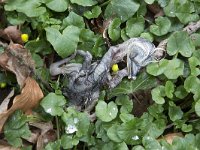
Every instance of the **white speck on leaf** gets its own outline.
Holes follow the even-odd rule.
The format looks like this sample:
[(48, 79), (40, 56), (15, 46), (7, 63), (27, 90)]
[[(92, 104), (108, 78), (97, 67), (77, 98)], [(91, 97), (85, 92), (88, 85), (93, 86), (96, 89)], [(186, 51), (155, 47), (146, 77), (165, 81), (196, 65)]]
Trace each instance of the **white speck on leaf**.
[(67, 134), (70, 134), (75, 132), (78, 131), (75, 125), (73, 125), (69, 124), (66, 128), (65, 126), (65, 130)]
[(76, 125), (79, 121), (79, 119), (78, 118), (74, 118), (74, 122)]
[(109, 115), (111, 116), (112, 114), (110, 111)]
[(46, 111), (47, 113), (51, 113), (52, 111), (51, 107), (50, 109), (49, 107)]
[(137, 135), (135, 136), (134, 137), (133, 135), (132, 140), (138, 140), (139, 138)]

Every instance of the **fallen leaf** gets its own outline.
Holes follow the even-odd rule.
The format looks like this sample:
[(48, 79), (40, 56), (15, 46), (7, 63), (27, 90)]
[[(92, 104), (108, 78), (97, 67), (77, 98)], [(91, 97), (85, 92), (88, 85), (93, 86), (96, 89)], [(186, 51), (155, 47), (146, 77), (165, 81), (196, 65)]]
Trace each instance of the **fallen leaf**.
[(171, 133), (167, 134), (157, 140), (165, 139), (169, 144), (173, 144), (172, 143), (174, 139), (174, 138), (179, 137), (183, 137), (183, 134), (179, 132), (177, 133)]
[(0, 124), (0, 133), (2, 130), (3, 126), (5, 122), (11, 113), (12, 114), (15, 110), (19, 109), (23, 110), (26, 114), (30, 114), (32, 111), (32, 109), (38, 105), (40, 100), (43, 98), (43, 93), (38, 84), (35, 80), (30, 77), (28, 77), (25, 81), (25, 85), (21, 92), (21, 94), (16, 96), (13, 101), (13, 106), (12, 104), (11, 108), (4, 112), (0, 114), (0, 119), (1, 117)]
[[(21, 31), (16, 27), (18, 26), (9, 26), (3, 30), (1, 28), (0, 33), (0, 38), (1, 38), (9, 42), (11, 42), (11, 41), (15, 43), (22, 44), (23, 44), (23, 42), (21, 38), (21, 33), (22, 35)], [(0, 2), (1, 4), (1, 0)]]
[(12, 72), (16, 75), (17, 81), (21, 88), (24, 86), (24, 83), (27, 77), (31, 76), (34, 71), (34, 62), (32, 59), (30, 52), (21, 45), (19, 44), (15, 44), (11, 43), (1, 55), (0, 53), (0, 66), (6, 70), (8, 70)]
[(0, 106), (0, 113), (1, 113), (7, 110), (8, 109), (8, 105), (12, 96), (14, 95), (14, 91), (13, 89), (3, 101)]

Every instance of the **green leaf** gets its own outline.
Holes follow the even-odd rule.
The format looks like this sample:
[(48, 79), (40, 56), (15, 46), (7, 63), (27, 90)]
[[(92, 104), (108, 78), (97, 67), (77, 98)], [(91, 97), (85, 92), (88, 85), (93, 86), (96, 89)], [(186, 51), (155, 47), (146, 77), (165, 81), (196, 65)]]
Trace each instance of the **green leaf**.
[(191, 38), (195, 46), (195, 47), (199, 47), (200, 45), (200, 34), (199, 33), (195, 33), (191, 35)]
[(136, 145), (138, 146), (135, 146), (131, 149), (134, 150), (146, 150), (140, 145)]
[(44, 108), (45, 112), (46, 112), (52, 115), (53, 116), (57, 116), (55, 115), (61, 116), (64, 111), (62, 107), (66, 104), (66, 102), (65, 97), (61, 95), (57, 95), (54, 93), (50, 93), (45, 97), (44, 97), (41, 103), (40, 103), (43, 108)]
[(121, 142), (123, 143), (119, 143), (114, 146), (114, 150), (129, 150), (128, 147), (125, 142)]
[(198, 100), (197, 102), (196, 100), (195, 107), (195, 111), (198, 116), (200, 116), (200, 100)]
[(132, 18), (127, 21), (126, 24), (126, 33), (129, 37), (133, 38), (131, 37), (138, 37), (144, 30), (144, 25), (145, 21), (143, 17), (141, 16), (137, 18)]
[(188, 94), (188, 93), (184, 87), (185, 86), (181, 85), (178, 87), (177, 88), (174, 94), (175, 94), (176, 97), (181, 99), (185, 98)]
[(80, 16), (73, 12), (70, 12), (68, 16), (64, 19), (63, 18), (63, 23), (62, 27), (63, 29), (67, 27), (68, 26), (72, 25), (80, 28), (84, 28), (85, 26), (84, 22), (83, 17)]
[(65, 130), (66, 134), (69, 134), (76, 133), (77, 138), (78, 137), (81, 137), (85, 135), (87, 135), (87, 133), (89, 129), (90, 121), (88, 117), (85, 113), (79, 112), (73, 108), (72, 107), (68, 107), (67, 110), (67, 112), (64, 112), (61, 117), (66, 126), (65, 125)]
[(117, 133), (118, 129), (118, 127), (121, 125), (115, 124), (113, 125), (107, 130), (107, 134), (109, 138), (113, 141), (118, 143), (123, 141), (122, 140), (122, 138), (121, 140)]
[(133, 0), (112, 0), (107, 6), (105, 12), (105, 14), (104, 14), (107, 19), (109, 19), (113, 17), (114, 16), (119, 18), (124, 22), (128, 19), (134, 15), (139, 8), (140, 5), (136, 2)]
[(68, 149), (72, 148), (77, 145), (78, 145), (79, 141), (76, 137), (69, 135), (64, 134), (63, 136), (62, 134), (61, 140), (61, 144), (64, 149)]
[(188, 124), (190, 125), (184, 124), (183, 124), (181, 128), (182, 131), (185, 132), (191, 132), (193, 128), (192, 125)]
[(135, 79), (137, 80), (123, 80), (116, 88), (112, 89), (108, 96), (110, 97), (117, 96), (123, 94), (129, 94), (135, 92), (137, 92), (139, 90), (144, 90), (149, 89), (156, 86), (157, 84), (157, 80), (153, 77), (144, 72), (140, 74), (139, 74), (137, 78)]
[(173, 97), (174, 90), (175, 88), (175, 84), (174, 86), (173, 82), (169, 81), (167, 81), (165, 85), (165, 93), (168, 98), (172, 99)]
[(60, 56), (64, 58), (70, 55), (76, 50), (78, 42), (79, 42), (79, 38), (80, 30), (78, 27), (72, 26), (68, 26), (68, 27), (64, 29), (62, 35), (57, 29), (50, 27), (45, 28), (46, 32), (47, 40), (51, 43), (55, 50), (58, 54)]
[(191, 75), (196, 76), (200, 75), (200, 71), (199, 67), (200, 65), (200, 61), (197, 57), (193, 56), (194, 57), (189, 58), (189, 64), (191, 72)]
[(169, 105), (169, 113), (168, 111), (169, 116), (172, 121), (180, 120), (183, 116), (183, 112), (180, 107), (181, 106), (176, 106), (176, 105), (172, 103), (172, 105)]
[(200, 81), (198, 77), (193, 76), (189, 76), (188, 79), (187, 77), (184, 83), (184, 87), (188, 93), (189, 92), (190, 92), (194, 94), (194, 99), (196, 100), (200, 98), (200, 88), (199, 90), (200, 85)]
[(152, 99), (158, 104), (164, 104), (165, 103), (165, 99), (163, 98), (165, 95), (165, 87), (163, 86), (159, 86), (155, 88), (151, 91)]
[(145, 150), (158, 150), (162, 149), (161, 145), (159, 144), (158, 140), (157, 140), (150, 136), (145, 136), (144, 138), (143, 136), (142, 142), (145, 148)]
[(111, 23), (109, 25), (108, 30), (108, 34), (110, 38), (114, 41), (118, 40), (120, 38), (121, 32), (120, 26), (121, 24), (121, 20), (118, 18), (114, 18), (116, 19), (113, 19)]
[(12, 11), (16, 10), (17, 12), (21, 12), (25, 14), (29, 17), (37, 17), (44, 14), (46, 12), (46, 8), (41, 6), (43, 1), (41, 0), (13, 0), (15, 1), (11, 0), (7, 0), (6, 3), (5, 7), (4, 7), (6, 11)]
[(82, 14), (88, 19), (96, 18), (100, 15), (102, 11), (101, 12), (101, 7), (97, 6), (94, 6), (91, 11), (87, 11), (83, 13), (85, 14)]
[(187, 32), (183, 31), (178, 31), (180, 32), (177, 32), (171, 35), (168, 40), (167, 47), (167, 53), (171, 56), (176, 54), (179, 53), (183, 56), (186, 57), (190, 57), (195, 49), (195, 47), (192, 41), (189, 37)]
[(183, 75), (184, 68), (184, 64), (182, 60), (178, 59), (171, 59), (173, 60), (168, 60), (168, 63), (166, 69), (165, 67), (164, 75), (169, 79), (176, 79), (180, 76)]
[(69, 0), (72, 2), (70, 3), (74, 3), (82, 6), (92, 6), (96, 4), (98, 2), (95, 0)]
[(44, 150), (55, 150), (60, 149), (61, 145), (61, 140), (56, 140), (58, 141), (50, 142), (46, 145)]
[(68, 6), (68, 0), (44, 0), (44, 2), (48, 8), (56, 12), (65, 12), (63, 11), (67, 10)]
[(26, 21), (27, 17), (24, 13), (18, 13), (11, 11), (13, 12), (7, 12), (7, 18), (6, 18), (10, 24), (14, 25), (18, 25), (22, 24)]
[(144, 38), (152, 42), (153, 42), (154, 39), (151, 33), (147, 32), (143, 32), (145, 33), (141, 33), (140, 37)]
[(150, 26), (150, 32), (158, 36), (161, 36), (167, 34), (171, 26), (171, 24), (170, 20), (166, 17), (157, 17), (159, 18), (155, 19), (155, 24)]
[(164, 59), (163, 59), (158, 62), (152, 63), (148, 65), (147, 66), (147, 72), (152, 75), (154, 76), (158, 76), (162, 74), (163, 74), (166, 69), (168, 64), (168, 60)]
[(9, 144), (11, 144), (13, 146), (18, 147), (22, 146), (22, 139), (20, 138), (29, 138), (31, 135), (31, 131), (30, 131), (27, 123), (28, 121), (27, 117), (21, 112), (23, 111), (18, 110), (14, 112), (5, 124), (4, 127), (4, 133), (5, 137)]
[(96, 111), (95, 111), (98, 118), (105, 122), (109, 122), (116, 118), (118, 111), (117, 105), (113, 102), (111, 102), (107, 104), (107, 103), (103, 101), (99, 101), (97, 105), (96, 106)]
[(130, 113), (131, 112), (133, 108), (133, 104), (132, 99), (131, 101), (127, 95), (121, 95), (117, 97), (116, 102), (117, 105), (122, 105), (120, 111), (122, 113)]
[(134, 119), (134, 115), (126, 113), (121, 113), (119, 116), (121, 121), (125, 123), (126, 122), (130, 121), (130, 120)]
[(155, 0), (146, 0), (144, 1), (148, 4), (153, 4)]

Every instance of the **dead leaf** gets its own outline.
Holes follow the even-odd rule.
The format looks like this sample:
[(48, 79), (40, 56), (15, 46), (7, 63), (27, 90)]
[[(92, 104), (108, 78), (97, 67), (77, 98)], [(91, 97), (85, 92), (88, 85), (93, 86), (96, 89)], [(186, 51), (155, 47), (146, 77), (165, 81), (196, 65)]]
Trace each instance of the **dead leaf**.
[(13, 89), (3, 101), (0, 106), (0, 113), (1, 113), (7, 110), (8, 109), (8, 105), (12, 96), (14, 95), (14, 91)]
[(34, 71), (34, 62), (32, 59), (30, 52), (21, 45), (19, 44), (14, 44), (12, 42), (2, 54), (0, 54), (0, 66), (3, 68), (12, 72), (16, 75), (17, 81), (21, 88), (24, 86), (24, 83), (27, 77), (31, 76)]
[(23, 44), (23, 42), (21, 38), (21, 33), (22, 35), (21, 31), (16, 27), (18, 26), (8, 26), (8, 27), (3, 30), (2, 28), (0, 31), (0, 38), (1, 38), (9, 42), (11, 42), (11, 41), (15, 43), (22, 44)]
[(166, 140), (169, 144), (173, 144), (172, 143), (174, 139), (174, 138), (179, 137), (183, 137), (183, 134), (180, 132), (176, 133), (171, 133), (167, 134), (157, 140), (165, 139), (163, 140)]
[(19, 109), (23, 110), (26, 114), (30, 114), (32, 111), (32, 109), (38, 105), (40, 100), (43, 98), (43, 93), (38, 84), (35, 80), (30, 77), (28, 77), (25, 81), (25, 85), (23, 89), (22, 90), (21, 94), (16, 96), (14, 99), (13, 104), (10, 109), (0, 114), (0, 119), (1, 117), (0, 124), (0, 133), (2, 130), (3, 126), (5, 122), (11, 113), (12, 114), (15, 110)]

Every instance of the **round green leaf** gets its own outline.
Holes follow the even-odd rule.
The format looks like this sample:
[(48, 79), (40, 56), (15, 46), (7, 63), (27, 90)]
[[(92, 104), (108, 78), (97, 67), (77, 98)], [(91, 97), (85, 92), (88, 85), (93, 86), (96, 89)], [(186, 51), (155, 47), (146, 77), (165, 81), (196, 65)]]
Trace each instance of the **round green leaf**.
[(136, 13), (136, 12), (139, 8), (140, 5), (136, 2), (133, 0), (111, 0), (109, 4), (107, 6), (105, 12), (105, 17), (108, 19), (112, 18), (114, 16), (119, 18), (124, 22)]
[(68, 149), (72, 148), (79, 143), (79, 140), (75, 137), (69, 135), (65, 135), (65, 133), (61, 138), (61, 144), (64, 149)]
[(182, 84), (181, 86), (177, 87), (177, 88), (174, 94), (175, 94), (176, 97), (181, 99), (185, 98), (188, 94), (188, 93)]
[(54, 93), (50, 93), (40, 102), (42, 103), (40, 103), (43, 108), (44, 108), (45, 112), (46, 112), (52, 115), (53, 116), (57, 116), (55, 115), (61, 116), (64, 111), (62, 107), (66, 104), (66, 102), (65, 97), (61, 95), (57, 95)]
[(64, 29), (62, 35), (57, 29), (50, 27), (45, 28), (46, 32), (47, 40), (51, 43), (55, 50), (58, 54), (60, 56), (64, 58), (68, 56), (74, 52), (77, 47), (78, 41), (79, 43), (79, 39), (80, 29), (78, 27), (72, 26), (68, 26), (68, 27)]
[(70, 3), (74, 3), (82, 6), (92, 6), (96, 4), (98, 2), (95, 0), (69, 0), (72, 2)]
[(168, 40), (167, 47), (167, 53), (172, 56), (173, 55), (178, 54), (176, 53), (181, 53), (182, 56), (186, 57), (190, 57), (195, 49), (195, 47), (192, 41), (189, 37), (187, 32), (183, 31), (179, 31), (181, 32), (177, 32), (171, 35)]
[(68, 1), (66, 0), (44, 0), (45, 3), (47, 7), (56, 12), (65, 12), (63, 11), (67, 10), (68, 6)]
[(144, 30), (144, 23), (145, 21), (143, 17), (142, 16), (137, 18), (132, 18), (127, 21), (126, 24), (126, 33), (129, 37), (133, 38), (131, 37), (136, 37), (140, 35)]
[(120, 138), (117, 133), (117, 132), (119, 125), (115, 124), (113, 125), (107, 130), (107, 134), (109, 138), (113, 141), (119, 143), (117, 142), (122, 142), (122, 138), (121, 140)]
[(166, 94), (164, 94), (165, 90), (164, 92), (165, 89), (164, 86), (159, 86), (155, 88), (151, 91), (152, 99), (158, 104), (164, 104), (165, 103), (165, 99), (162, 97)]
[(144, 1), (148, 4), (153, 4), (155, 0), (146, 0)]
[(167, 34), (171, 26), (171, 24), (170, 20), (166, 17), (159, 17), (155, 20), (155, 24), (150, 26), (150, 32), (158, 36), (161, 36)]
[(91, 11), (88, 11), (84, 12), (84, 16), (88, 19), (96, 18), (100, 15), (102, 11), (101, 12), (101, 8), (102, 7), (96, 6), (94, 8), (93, 7)]
[(198, 116), (200, 116), (200, 100), (198, 100), (195, 104), (195, 111)]
[(152, 42), (153, 42), (154, 38), (153, 37), (150, 33), (146, 32), (142, 33), (141, 33), (140, 37), (144, 38)]
[(169, 81), (167, 81), (165, 85), (165, 93), (168, 98), (172, 99), (173, 97), (174, 90), (175, 84), (174, 86), (173, 82)]
[(121, 24), (121, 20), (119, 18), (115, 18), (115, 20), (114, 18), (110, 24), (109, 23), (108, 31), (109, 37), (114, 41), (118, 40), (120, 38), (121, 32), (120, 26)]
[(96, 113), (97, 117), (101, 119), (101, 120), (105, 122), (109, 122), (116, 118), (118, 111), (117, 105), (113, 102), (111, 102), (107, 104), (107, 103), (103, 101), (99, 101), (97, 105), (96, 106)]
[(169, 106), (169, 113), (168, 111), (170, 119), (173, 121), (180, 120), (183, 116), (183, 112), (180, 107), (181, 106), (172, 105), (174, 106)]

